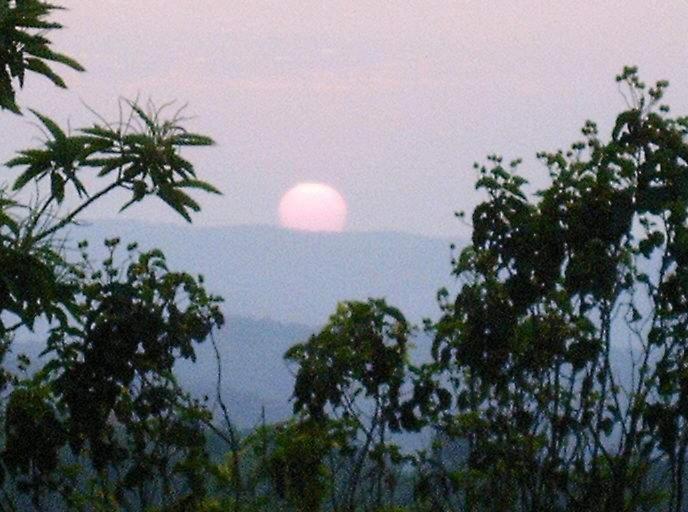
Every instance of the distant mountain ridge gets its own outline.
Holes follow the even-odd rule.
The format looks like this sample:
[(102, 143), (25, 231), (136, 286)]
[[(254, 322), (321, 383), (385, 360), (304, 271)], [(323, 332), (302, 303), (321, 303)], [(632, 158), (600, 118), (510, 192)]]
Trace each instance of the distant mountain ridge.
[(224, 309), (228, 314), (321, 326), (333, 311), (338, 301), (354, 299), (364, 300), (370, 297), (384, 297), (399, 308), (415, 323), (428, 316), (437, 317), (436, 291), (445, 286), (452, 288), (450, 240), (391, 232), (370, 232), (316, 233), (291, 231), (269, 226), (236, 226), (218, 227), (184, 226), (126, 221), (93, 221), (87, 225), (73, 228), (69, 237), (74, 240), (89, 239), (96, 254), (104, 238), (119, 236), (127, 243), (137, 241), (142, 249), (158, 247), (167, 255), (171, 268), (205, 275), (208, 289), (226, 299)]
[[(72, 230), (71, 240), (89, 239), (94, 257), (104, 256), (103, 239), (120, 235), (125, 243), (138, 240), (142, 249), (159, 247), (167, 254), (171, 269), (205, 274), (208, 289), (225, 297), (226, 325), (215, 334), (222, 363), (222, 392), (233, 420), (243, 429), (258, 424), (263, 408), (268, 422), (280, 420), (289, 416), (292, 406), (289, 401), (293, 387), (293, 377), (282, 356), (288, 348), (307, 339), (321, 327), (339, 300), (384, 297), (416, 322), (423, 316), (436, 316), (438, 311), (435, 299), (437, 288), (455, 283), (450, 273), (449, 241), (395, 233), (350, 233), (332, 234), (291, 232), (264, 226), (248, 226), (213, 228), (132, 223), (99, 222)], [(214, 406), (217, 381), (217, 363), (210, 339), (197, 346), (197, 362), (180, 361), (175, 369), (182, 386), (198, 398), (207, 397), (210, 408)], [(24, 352), (36, 358), (44, 346), (45, 334), (43, 326), (34, 333), (23, 333), (6, 363), (15, 368), (17, 354)], [(412, 356), (414, 362), (428, 361), (431, 336), (419, 331), (414, 333)], [(627, 354), (617, 346), (614, 359), (624, 376), (630, 375), (630, 362)]]
[[(203, 227), (124, 221), (95, 221), (71, 228), (67, 238), (73, 248), (79, 240), (88, 239), (92, 258), (105, 257), (104, 238), (121, 237), (123, 245), (137, 241), (141, 250), (160, 248), (167, 256), (170, 269), (205, 275), (207, 289), (225, 298), (226, 325), (215, 335), (221, 355), (223, 370), (222, 391), (234, 419), (242, 428), (256, 425), (264, 406), (267, 421), (286, 418), (292, 409), (289, 400), (293, 386), (293, 378), (283, 359), (284, 352), (295, 343), (305, 341), (325, 323), (339, 301), (384, 296), (389, 303), (397, 306), (415, 323), (428, 316), (437, 316), (436, 293), (439, 288), (452, 285), (450, 241), (400, 233), (314, 233), (290, 231), (268, 226)], [(215, 400), (217, 367), (210, 340), (197, 346), (197, 363), (180, 362), (176, 369), (180, 382), (196, 397), (207, 396), (210, 407)], [(43, 347), (43, 327), (33, 333), (25, 333), (7, 362), (12, 366), (18, 353), (25, 352), (35, 358)], [(421, 342), (420, 352), (427, 351), (426, 343)]]
[[(226, 325), (215, 335), (222, 366), (222, 394), (233, 420), (243, 428), (257, 425), (263, 411), (268, 422), (284, 419), (290, 415), (292, 408), (289, 400), (293, 389), (293, 377), (283, 357), (289, 347), (306, 340), (316, 329), (302, 325), (281, 323), (269, 320), (260, 320), (231, 316), (226, 319)], [(196, 346), (196, 362), (182, 361), (176, 365), (176, 373), (183, 387), (197, 397), (208, 396), (208, 406), (216, 410), (217, 374), (217, 363), (211, 341), (207, 340)]]

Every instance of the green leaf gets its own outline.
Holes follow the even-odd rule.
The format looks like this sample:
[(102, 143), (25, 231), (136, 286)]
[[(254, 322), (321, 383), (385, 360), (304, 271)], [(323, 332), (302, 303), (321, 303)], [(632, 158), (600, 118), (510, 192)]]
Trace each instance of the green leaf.
[(14, 26), (18, 28), (26, 28), (46, 30), (60, 29), (64, 27), (60, 23), (40, 21), (39, 19), (33, 17), (22, 21), (21, 19), (15, 22)]
[(203, 190), (209, 193), (217, 194), (221, 195), (223, 193), (209, 183), (199, 180), (183, 180), (175, 183), (175, 187), (182, 188), (194, 188)]
[(189, 133), (183, 133), (170, 138), (170, 142), (175, 145), (180, 146), (209, 146), (215, 144), (213, 139), (207, 136), (197, 134)]
[(119, 140), (121, 137), (121, 133), (111, 130), (112, 129), (102, 127), (98, 125), (95, 125), (89, 128), (84, 128), (79, 130), (80, 132), (95, 136), (99, 138), (103, 138), (111, 140)]
[(64, 179), (56, 172), (51, 173), (51, 192), (59, 204), (64, 200)]
[(31, 164), (33, 160), (32, 159), (31, 157), (25, 155), (21, 155), (10, 160), (5, 163), (6, 166), (11, 168), (16, 166), (23, 165), (27, 165)]
[(19, 227), (16, 221), (4, 212), (0, 211), (0, 224), (8, 227), (12, 233), (16, 236), (19, 234)]
[(63, 79), (52, 70), (49, 66), (39, 59), (33, 58), (27, 58), (26, 61), (26, 69), (33, 71), (44, 76), (53, 82), (57, 86), (61, 88), (65, 88), (67, 87)]
[(19, 190), (32, 180), (43, 174), (47, 172), (48, 168), (47, 166), (30, 166), (27, 170), (18, 177), (13, 185), (13, 190)]
[(138, 115), (140, 119), (142, 119), (147, 126), (151, 132), (155, 133), (158, 131), (155, 122), (138, 106), (135, 102), (129, 101), (128, 103), (134, 112)]
[(46, 46), (43, 46), (29, 51), (29, 53), (36, 57), (47, 60), (53, 61), (67, 66), (77, 71), (84, 72), (85, 68), (75, 60), (66, 55), (54, 52)]
[[(7, 92), (0, 90), (0, 108), (8, 110), (16, 114), (21, 115), (21, 111), (16, 103), (13, 91)], [(0, 89), (2, 84), (0, 83)]]
[(126, 135), (122, 137), (122, 142), (129, 145), (136, 146), (136, 145), (143, 146), (150, 144), (153, 144), (153, 139), (149, 135), (142, 133), (132, 133)]
[(201, 209), (199, 204), (189, 196), (185, 193), (173, 188), (167, 192), (174, 201), (197, 212)]
[(616, 141), (619, 139), (620, 132), (622, 131), (624, 127), (635, 124), (639, 121), (639, 117), (640, 113), (636, 110), (630, 110), (620, 114), (617, 118), (612, 133), (612, 139)]
[(187, 222), (191, 223), (192, 219), (182, 204), (175, 200), (168, 191), (163, 191), (164, 189), (158, 191), (157, 195), (166, 203), (181, 215)]

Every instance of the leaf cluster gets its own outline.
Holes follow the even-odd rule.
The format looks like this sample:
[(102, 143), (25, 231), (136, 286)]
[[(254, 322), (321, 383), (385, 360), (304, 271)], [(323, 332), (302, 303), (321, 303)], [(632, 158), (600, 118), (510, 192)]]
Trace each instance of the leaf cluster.
[[(185, 189), (197, 189), (216, 194), (221, 193), (207, 182), (198, 179), (193, 165), (179, 153), (181, 148), (191, 146), (208, 146), (214, 143), (209, 137), (189, 132), (181, 126), (177, 115), (170, 119), (161, 119), (161, 109), (145, 112), (136, 102), (125, 102), (130, 111), (128, 119), (117, 123), (97, 124), (77, 130), (75, 135), (67, 134), (55, 121), (32, 110), (50, 135), (41, 148), (21, 150), (17, 156), (6, 163), (8, 167), (24, 168), (14, 183), (13, 190), (20, 190), (32, 183), (48, 180), (50, 185), (50, 200), (59, 205), (64, 201), (66, 185), (71, 185), (80, 198), (84, 198), (83, 208), (94, 200), (116, 188), (128, 190), (132, 198), (122, 206), (121, 211), (151, 195), (157, 196), (190, 223), (190, 211), (200, 212), (200, 205), (186, 193)], [(84, 173), (92, 177), (91, 167), (97, 170), (96, 177), (108, 183), (97, 193), (89, 192), (83, 181)]]
[[(219, 309), (219, 298), (207, 294), (201, 283), (188, 274), (168, 271), (163, 254), (157, 251), (139, 254), (122, 270), (114, 265), (114, 254), (118, 240), (107, 241), (111, 254), (100, 269), (91, 269), (85, 252), (83, 264), (72, 268), (73, 278), (80, 288), (73, 321), (53, 327), (44, 353), (49, 359), (35, 377), (18, 385), (10, 395), (5, 425), (6, 445), (1, 461), (25, 490), (33, 491), (58, 490), (65, 495), (75, 492), (59, 470), (65, 448), (75, 457), (86, 459), (95, 472), (122, 471), (121, 481), (110, 482), (117, 502), (126, 502), (127, 492), (133, 492), (145, 483), (167, 478), (172, 474), (185, 475), (201, 497), (205, 485), (197, 473), (206, 466), (204, 425), (210, 418), (204, 407), (192, 400), (181, 390), (172, 373), (175, 360), (195, 358), (194, 343), (203, 342), (212, 329), (222, 325), (223, 317)], [(33, 442), (34, 436), (40, 436), (40, 443)]]
[(23, 87), (27, 71), (41, 75), (47, 78), (58, 87), (66, 88), (65, 82), (51, 67), (52, 63), (58, 63), (78, 71), (84, 71), (83, 67), (71, 57), (54, 51), (51, 47), (51, 41), (45, 36), (48, 31), (62, 28), (61, 24), (49, 19), (55, 11), (63, 8), (42, 0), (1, 0), (0, 5), (0, 109), (6, 109), (18, 114), (20, 110), (16, 102), (14, 82)]

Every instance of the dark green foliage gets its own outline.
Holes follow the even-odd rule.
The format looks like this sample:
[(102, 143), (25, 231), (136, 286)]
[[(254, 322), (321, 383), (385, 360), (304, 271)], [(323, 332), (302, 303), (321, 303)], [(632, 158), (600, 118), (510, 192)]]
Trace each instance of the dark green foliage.
[[(185, 131), (176, 115), (167, 121), (151, 106), (148, 113), (135, 103), (129, 103), (129, 120), (92, 126), (69, 134), (47, 116), (32, 110), (45, 129), (47, 139), (41, 148), (23, 150), (6, 166), (23, 168), (12, 189), (34, 187), (39, 193), (28, 204), (8, 199), (6, 189), (0, 195), (0, 363), (12, 348), (13, 333), (33, 330), (38, 320), (49, 326), (46, 348), (30, 374), (28, 358), (20, 355), (18, 371), (0, 370), (0, 399), (2, 427), (0, 458), (0, 508), (6, 511), (28, 506), (33, 510), (129, 510), (171, 505), (184, 493), (183, 503), (192, 508), (201, 503), (208, 487), (207, 476), (206, 428), (213, 418), (205, 405), (189, 397), (178, 385), (172, 372), (175, 360), (195, 358), (195, 346), (223, 323), (218, 298), (207, 293), (200, 277), (169, 271), (160, 250), (139, 254), (132, 244), (123, 263), (117, 263), (118, 240), (108, 240), (109, 255), (98, 269), (80, 244), (82, 258), (74, 262), (59, 236), (87, 207), (116, 188), (129, 190), (133, 196), (122, 208), (155, 194), (190, 222), (190, 212), (201, 208), (183, 189), (193, 188), (219, 194), (213, 186), (197, 179), (193, 165), (179, 154), (183, 146), (211, 146), (211, 138)], [(22, 87), (27, 69), (44, 75), (63, 88), (64, 83), (45, 62), (53, 61), (81, 70), (74, 60), (52, 51), (44, 32), (61, 26), (46, 19), (59, 7), (33, 0), (0, 1), (0, 107), (19, 112), (15, 99), (15, 85)], [(81, 175), (91, 167), (96, 167), (104, 187), (96, 191), (87, 190)], [(74, 191), (79, 202), (70, 212), (59, 211)]]
[[(49, 388), (34, 382), (24, 382), (13, 391), (7, 403), (5, 414), (5, 439), (6, 447), (2, 455), (2, 461), (10, 470), (21, 471), (27, 474), (36, 474), (49, 473), (57, 469), (59, 458), (56, 448), (66, 441), (58, 419), (56, 410), (48, 401), (50, 394)], [(19, 490), (27, 490), (29, 486), (20, 484)]]
[[(431, 362), (414, 368), (407, 359), (410, 329), (400, 312), (383, 301), (343, 302), (321, 331), (288, 351), (285, 359), (295, 366), (294, 421), (279, 430), (260, 429), (246, 439), (264, 473), (256, 470), (230, 502), (236, 510), (243, 503), (258, 510), (289, 506), (296, 510), (384, 510), (396, 503), (410, 510), (619, 511), (684, 510), (688, 415), (685, 339), (688, 334), (688, 278), (683, 275), (688, 259), (688, 189), (682, 181), (688, 174), (688, 121), (668, 116), (668, 108), (658, 105), (667, 83), (659, 82), (646, 92), (632, 67), (617, 78), (628, 86), (632, 107), (618, 116), (609, 141), (602, 141), (593, 122), (585, 123), (582, 142), (574, 143), (569, 151), (539, 154), (551, 177), (551, 185), (529, 196), (518, 173), (519, 160), (504, 166), (501, 157), (491, 156), (487, 166), (476, 166), (480, 176), (476, 187), (487, 195), (473, 213), (473, 238), (453, 262), (461, 286), (455, 297), (440, 291), (441, 319), (426, 326), (434, 336)], [(424, 429), (434, 430), (434, 445), (411, 456), (404, 455), (391, 437), (397, 432)], [(416, 491), (413, 497), (400, 498), (400, 482)], [(242, 465), (233, 462), (225, 467), (234, 476)], [(263, 489), (257, 500), (250, 489)], [(236, 477), (223, 480), (235, 487)]]
[(83, 71), (81, 65), (68, 56), (55, 52), (51, 47), (51, 42), (46, 36), (47, 31), (63, 28), (61, 24), (48, 19), (54, 12), (62, 7), (38, 0), (1, 0), (0, 5), (0, 109), (7, 109), (16, 113), (21, 113), (16, 103), (14, 83), (18, 83), (19, 87), (23, 87), (27, 70), (42, 75), (59, 87), (66, 88), (63, 79), (51, 68), (51, 63), (58, 63), (79, 71)]
[(20, 240), (6, 240), (0, 247), (0, 261), (3, 271), (0, 277), (0, 309), (14, 316), (5, 316), (0, 322), (0, 334), (4, 336), (19, 325), (32, 328), (37, 317), (44, 315), (49, 319), (55, 318), (64, 319), (65, 309), (69, 310), (71, 297), (75, 291), (69, 283), (62, 282), (59, 278), (59, 258), (55, 251), (46, 245), (25, 246)]
[[(68, 135), (53, 121), (44, 115), (34, 112), (49, 132), (52, 138), (46, 141), (42, 149), (29, 149), (20, 151), (18, 156), (6, 163), (7, 167), (24, 167), (23, 173), (15, 180), (13, 188), (18, 190), (35, 181), (50, 178), (51, 201), (59, 205), (64, 199), (66, 185), (72, 185), (79, 197), (86, 197), (81, 209), (85, 208), (94, 200), (116, 188), (125, 189), (131, 192), (131, 199), (122, 206), (123, 210), (150, 195), (156, 195), (187, 220), (192, 221), (188, 211), (199, 212), (200, 206), (183, 190), (190, 188), (199, 189), (209, 193), (220, 194), (212, 185), (197, 179), (194, 166), (180, 155), (179, 149), (186, 146), (209, 146), (214, 142), (208, 137), (188, 132), (181, 126), (176, 118), (167, 120), (161, 119), (162, 109), (155, 110), (152, 105), (148, 114), (137, 103), (127, 102), (131, 112), (128, 120), (102, 126), (98, 124), (78, 130), (76, 135)], [(108, 184), (95, 194), (86, 190), (80, 175), (86, 172), (91, 174), (90, 167), (99, 169), (97, 176)], [(53, 227), (46, 231), (50, 234), (55, 231)], [(44, 237), (47, 233), (39, 233), (38, 238)]]
[[(35, 491), (57, 488), (66, 496), (76, 491), (56, 470), (60, 451), (68, 446), (74, 456), (86, 459), (97, 473), (117, 468), (122, 480), (109, 483), (117, 490), (116, 501), (158, 479), (170, 486), (175, 474), (184, 477), (201, 498), (204, 485), (196, 474), (205, 467), (203, 424), (211, 420), (209, 414), (201, 405), (189, 399), (178, 386), (171, 372), (176, 358), (194, 358), (194, 343), (202, 342), (214, 327), (219, 327), (223, 321), (217, 298), (207, 295), (202, 286), (188, 274), (167, 272), (164, 258), (160, 252), (142, 253), (121, 271), (114, 264), (115, 241), (109, 241), (112, 252), (101, 270), (94, 270), (85, 263), (72, 269), (79, 290), (75, 322), (56, 326), (51, 332), (46, 353), (51, 359), (32, 381), (25, 382), (11, 394), (5, 424), (9, 448), (2, 460), (11, 473), (24, 477), (18, 481)], [(40, 435), (41, 442), (27, 449), (26, 440)]]
[(305, 425), (319, 424), (328, 437), (340, 439), (340, 453), (348, 467), (335, 469), (334, 480), (344, 480), (346, 510), (353, 510), (358, 502), (368, 500), (380, 508), (394, 490), (392, 467), (401, 460), (398, 448), (389, 438), (390, 433), (401, 431), (400, 415), (402, 392), (407, 381), (408, 339), (410, 328), (400, 311), (386, 304), (384, 300), (371, 300), (367, 302), (343, 302), (321, 332), (311, 337), (307, 343), (295, 345), (284, 355), (288, 361), (297, 365), (294, 393), (294, 411), (304, 417)]
[(328, 490), (329, 477), (325, 462), (326, 456), (336, 447), (331, 433), (321, 422), (307, 421), (287, 425), (277, 430), (274, 440), (275, 445), (268, 459), (269, 472), (276, 494), (300, 512), (315, 512), (319, 510)]
[[(618, 116), (608, 143), (600, 140), (594, 122), (585, 123), (582, 142), (575, 142), (569, 151), (539, 154), (553, 180), (548, 187), (530, 196), (524, 190), (525, 180), (517, 175), (519, 160), (504, 166), (501, 157), (491, 156), (488, 165), (476, 167), (480, 175), (477, 186), (487, 197), (473, 212), (473, 242), (456, 257), (454, 271), (462, 285), (453, 300), (445, 290), (439, 294), (443, 317), (427, 327), (434, 335), (432, 362), (417, 368), (408, 365), (406, 350), (409, 328), (398, 311), (379, 301), (342, 304), (321, 332), (287, 352), (287, 360), (297, 364), (294, 398), (295, 412), (344, 436), (331, 469), (330, 506), (335, 510), (376, 510), (384, 505), (381, 480), (393, 476), (390, 466), (403, 467), (405, 460), (383, 433), (429, 427), (438, 433), (434, 449), (416, 455), (416, 506), (436, 510), (590, 511), (683, 510), (688, 428), (688, 386), (685, 341), (688, 334), (688, 277), (684, 276), (688, 254), (688, 151), (686, 118), (670, 118), (668, 108), (659, 104), (667, 84), (663, 80), (647, 91), (631, 67), (617, 78), (628, 87), (632, 108)], [(461, 445), (460, 456), (450, 461), (440, 455), (452, 444)]]
[[(473, 213), (473, 240), (456, 261), (455, 273), (464, 283), (455, 300), (442, 303), (444, 315), (435, 327), (433, 354), (442, 377), (428, 371), (418, 385), (433, 390), (436, 412), (428, 417), (451, 438), (463, 439), (469, 448), (466, 467), (450, 471), (452, 487), (466, 509), (533, 510), (641, 510), (662, 498), (653, 485), (652, 471), (662, 466), (671, 475), (669, 509), (682, 510), (682, 484), (686, 445), (681, 370), (686, 364), (684, 349), (686, 315), (682, 256), (688, 239), (683, 236), (688, 208), (688, 189), (682, 184), (688, 172), (687, 120), (667, 117), (667, 107), (657, 107), (667, 83), (659, 82), (646, 93), (633, 68), (627, 68), (618, 80), (628, 85), (634, 107), (618, 116), (610, 142), (602, 143), (592, 122), (583, 127), (584, 140), (565, 152), (539, 154), (553, 178), (550, 186), (530, 198), (521, 190), (526, 181), (516, 175), (517, 161), (505, 168), (500, 158), (492, 156), (488, 167), (481, 167), (477, 188), (486, 191), (488, 197)], [(620, 374), (614, 357), (632, 358), (632, 376)], [(451, 404), (443, 398), (451, 392)]]
[(373, 300), (367, 303), (350, 302), (341, 304), (324, 329), (304, 344), (295, 345), (285, 354), (286, 359), (298, 365), (294, 394), (294, 412), (304, 412), (316, 420), (324, 417), (326, 405), (335, 409), (346, 408), (347, 399), (353, 400), (359, 397), (379, 399), (380, 413), (394, 430), (400, 429), (394, 414), (399, 405), (399, 393), (404, 380), (409, 328), (401, 312), (380, 300)]

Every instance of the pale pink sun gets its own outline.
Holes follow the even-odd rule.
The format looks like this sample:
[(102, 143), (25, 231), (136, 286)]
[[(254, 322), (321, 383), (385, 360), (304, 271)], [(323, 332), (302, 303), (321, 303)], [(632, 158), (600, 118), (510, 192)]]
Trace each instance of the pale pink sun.
[(288, 190), (283, 196), (279, 205), (279, 218), (281, 226), (289, 229), (311, 231), (320, 231), (339, 232), (343, 230), (346, 224), (347, 208), (346, 202), (340, 193), (330, 186), (320, 183), (301, 183)]

